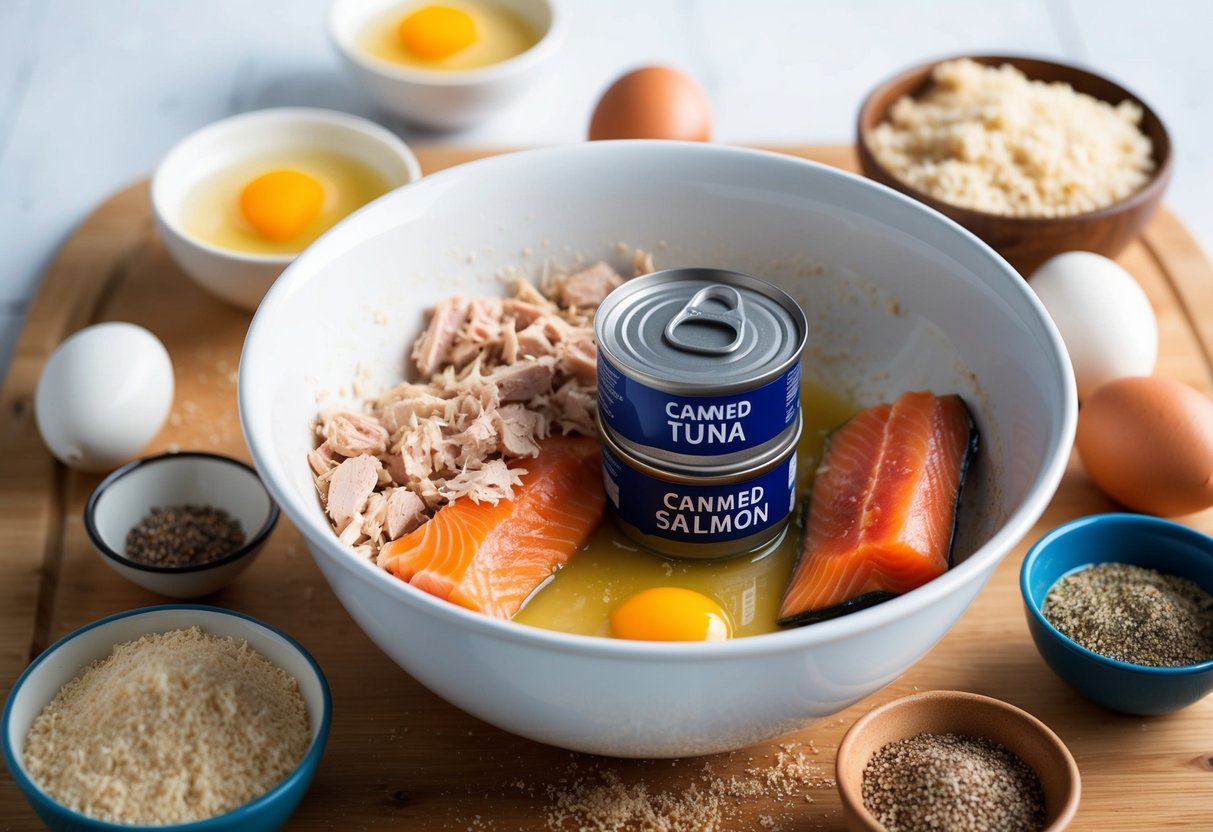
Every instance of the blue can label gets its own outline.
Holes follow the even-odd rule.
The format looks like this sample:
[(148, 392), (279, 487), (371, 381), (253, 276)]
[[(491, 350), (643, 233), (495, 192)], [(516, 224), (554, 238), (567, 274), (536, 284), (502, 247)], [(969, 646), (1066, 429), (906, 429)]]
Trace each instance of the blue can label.
[(652, 388), (621, 373), (600, 352), (598, 358), (598, 401), (606, 425), (618, 435), (632, 444), (685, 455), (710, 457), (758, 448), (782, 435), (795, 422), (798, 410), (801, 373), (799, 363), (795, 363), (780, 377), (754, 389), (729, 395), (681, 396)]
[(664, 480), (629, 466), (604, 445), (602, 452), (604, 485), (607, 495), (623, 520), (645, 534), (679, 542), (700, 543), (733, 540), (751, 536), (783, 523), (792, 511), (795, 499), (796, 471), (796, 455), (794, 451), (785, 460), (752, 478), (725, 484), (688, 484)]

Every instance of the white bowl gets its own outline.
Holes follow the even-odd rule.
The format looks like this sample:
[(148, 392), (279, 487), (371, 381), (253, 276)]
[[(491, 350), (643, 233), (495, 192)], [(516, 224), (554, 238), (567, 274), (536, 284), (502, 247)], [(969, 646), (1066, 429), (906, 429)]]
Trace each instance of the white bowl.
[[(1026, 283), (983, 242), (939, 214), (885, 187), (834, 169), (783, 155), (694, 143), (632, 141), (595, 143), (514, 154), (459, 166), (383, 198), (324, 236), (293, 264), (268, 294), (252, 323), (240, 365), (239, 396), (243, 426), (256, 465), (275, 499), (302, 534), (340, 601), (380, 648), (431, 690), (479, 718), (515, 733), (569, 749), (616, 756), (679, 757), (739, 748), (837, 712), (894, 680), (942, 638), (1047, 505), (1064, 471), (1075, 428), (1077, 407), (1073, 374), (1060, 336)], [(910, 388), (962, 393), (974, 410), (984, 444), (971, 471), (957, 537), (956, 568), (913, 592), (852, 615), (779, 633), (710, 644), (641, 643), (561, 634), (490, 619), (425, 594), (355, 555), (337, 541), (319, 505), (305, 455), (315, 442), (312, 427), (319, 408), (335, 406), (356, 378), (367, 393), (400, 380), (406, 347), (420, 331), (425, 310), (453, 292), (501, 293), (500, 269), (515, 265), (539, 270), (541, 257), (613, 257), (620, 241), (654, 251), (658, 267), (708, 265), (765, 276), (799, 299), (810, 321), (804, 373), (866, 406)], [(334, 305), (330, 297), (356, 275), (359, 303)]]
[[(181, 452), (135, 460), (110, 474), (92, 491), (84, 511), (84, 527), (95, 549), (108, 566), (139, 586), (170, 598), (189, 599), (213, 593), (233, 580), (252, 563), (279, 519), (279, 511), (254, 470), (239, 460), (215, 454), (199, 452)], [(207, 505), (222, 509), (241, 524), (246, 540), (240, 548), (214, 561), (186, 566), (148, 565), (125, 557), (127, 533), (154, 507), (162, 508), (184, 504)]]
[(357, 159), (380, 173), (395, 188), (421, 178), (419, 163), (407, 145), (387, 129), (368, 120), (335, 111), (311, 108), (276, 108), (242, 114), (218, 121), (193, 133), (173, 147), (158, 166), (151, 180), (151, 202), (156, 226), (173, 259), (201, 286), (234, 306), (254, 310), (265, 292), (296, 254), (254, 254), (221, 247), (196, 238), (183, 228), (182, 213), (190, 193), (202, 182), (222, 170), (244, 160), (287, 148), (330, 148)]
[[(332, 704), (328, 684), (318, 664), (302, 645), (282, 631), (242, 613), (202, 605), (164, 605), (125, 611), (87, 624), (51, 645), (27, 667), (10, 691), (0, 723), (0, 743), (9, 772), (42, 820), (57, 832), (164, 829), (220, 832), (249, 829), (276, 829), (287, 819), (307, 790), (323, 754), (331, 722)], [(161, 633), (195, 626), (212, 635), (240, 639), (296, 680), (309, 717), (311, 741), (303, 758), (292, 772), (261, 796), (229, 812), (200, 821), (156, 827), (109, 822), (82, 815), (51, 798), (31, 777), (22, 763), (26, 739), (32, 723), (63, 686), (91, 662), (109, 657), (115, 645), (130, 642), (150, 633)]]
[(559, 48), (564, 36), (564, 21), (552, 0), (487, 0), (515, 12), (541, 34), (540, 40), (528, 50), (510, 59), (477, 69), (460, 71), (442, 71), (413, 68), (392, 63), (369, 54), (357, 42), (368, 24), (390, 7), (401, 5), (401, 0), (335, 0), (331, 6), (328, 21), (329, 33), (350, 72), (365, 88), (381, 108), (410, 122), (437, 129), (453, 129), (471, 125), (510, 103), (533, 83)]

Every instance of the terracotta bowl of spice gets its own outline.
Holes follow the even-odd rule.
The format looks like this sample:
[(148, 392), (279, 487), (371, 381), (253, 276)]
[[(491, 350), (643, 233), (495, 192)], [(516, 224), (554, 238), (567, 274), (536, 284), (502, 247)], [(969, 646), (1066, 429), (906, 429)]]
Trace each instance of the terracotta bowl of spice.
[(268, 832), (283, 826), (306, 792), (323, 755), (331, 720), (331, 695), (322, 670), (302, 646), (285, 633), (241, 613), (205, 606), (176, 604), (129, 610), (88, 624), (57, 641), (30, 664), (13, 685), (0, 720), (0, 738), (7, 770), (43, 823), (57, 832), (118, 832), (153, 828), (167, 832)]
[(1041, 655), (1053, 671), (1082, 695), (1112, 710), (1139, 715), (1167, 714), (1197, 702), (1213, 690), (1213, 538), (1181, 524), (1156, 517), (1127, 513), (1086, 516), (1050, 531), (1031, 548), (1021, 568), (1020, 584), (1030, 632)]
[(893, 700), (870, 711), (850, 728), (839, 747), (836, 759), (836, 775), (848, 828), (854, 832), (914, 832), (931, 829), (1016, 832), (1057, 832), (1066, 828), (1077, 811), (1081, 789), (1079, 772), (1071, 753), (1053, 731), (1029, 713), (997, 699), (967, 692), (931, 691)]
[(91, 494), (83, 514), (86, 531), (100, 557), (120, 574), (148, 590), (176, 599), (196, 598), (217, 591), (237, 577), (251, 563), (276, 524), (280, 513), (255, 471), (240, 460), (204, 452), (180, 452), (144, 458), (121, 467), (104, 479)]
[(857, 120), (857, 149), (862, 173), (939, 211), (980, 237), (1027, 277), (1048, 258), (1065, 251), (1084, 250), (1115, 258), (1137, 235), (1159, 206), (1173, 169), (1171, 143), (1162, 119), (1138, 97), (1112, 80), (1079, 67), (1021, 56), (958, 56), (914, 66), (879, 84), (862, 103)]

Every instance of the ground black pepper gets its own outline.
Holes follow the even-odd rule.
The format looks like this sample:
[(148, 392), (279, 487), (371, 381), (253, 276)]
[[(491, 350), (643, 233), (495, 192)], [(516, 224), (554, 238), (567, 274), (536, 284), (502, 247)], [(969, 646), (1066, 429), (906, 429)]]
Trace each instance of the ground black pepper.
[(156, 506), (127, 533), (125, 556), (130, 560), (147, 565), (164, 566), (187, 566), (205, 563), (221, 558), (245, 544), (245, 535), (239, 522), (224, 510), (207, 505), (186, 504), (162, 508)]
[(1007, 748), (982, 737), (925, 733), (885, 745), (871, 758), (863, 773), (862, 794), (865, 806), (889, 832), (922, 832), (926, 830), (1024, 832), (1038, 832), (1045, 827), (1045, 801), (1039, 778), (1031, 768)]
[(1046, 595), (1041, 613), (1060, 631), (1086, 648), (1111, 658), (1135, 664), (1160, 667), (1189, 665), (1213, 659), (1213, 597), (1192, 581), (1146, 568), (1122, 563), (1107, 563), (1091, 567), (1058, 580)]

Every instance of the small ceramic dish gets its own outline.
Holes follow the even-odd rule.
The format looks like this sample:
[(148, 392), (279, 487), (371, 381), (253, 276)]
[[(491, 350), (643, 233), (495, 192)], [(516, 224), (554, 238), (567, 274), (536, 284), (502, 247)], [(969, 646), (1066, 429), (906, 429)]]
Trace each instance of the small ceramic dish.
[(246, 113), (218, 121), (191, 134), (172, 148), (158, 166), (151, 180), (151, 203), (156, 226), (170, 254), (182, 269), (202, 287), (227, 302), (248, 310), (255, 310), (266, 290), (297, 254), (268, 254), (244, 252), (203, 241), (185, 230), (182, 218), (190, 194), (211, 176), (246, 160), (283, 150), (314, 148), (339, 151), (370, 167), (395, 188), (421, 178), (420, 166), (410, 148), (389, 130), (365, 119), (334, 111), (311, 108), (277, 108)]
[(394, 6), (406, 10), (410, 4), (395, 0), (334, 0), (327, 20), (329, 32), (349, 71), (382, 109), (407, 121), (430, 128), (449, 130), (469, 126), (498, 110), (519, 96), (540, 76), (564, 39), (564, 21), (553, 0), (484, 0), (504, 7), (518, 15), (541, 36), (535, 45), (515, 57), (477, 69), (442, 71), (416, 68), (395, 64), (370, 54), (359, 44), (368, 24)]
[[(305, 794), (323, 754), (331, 721), (332, 702), (327, 682), (318, 664), (299, 643), (283, 632), (242, 613), (199, 605), (167, 605), (130, 610), (95, 621), (61, 638), (31, 663), (16, 681), (8, 697), (0, 725), (0, 738), (8, 771), (42, 821), (55, 832), (128, 832), (135, 829), (155, 829), (159, 832), (263, 832), (281, 828)], [(76, 812), (53, 799), (31, 778), (23, 763), (26, 738), (34, 720), (61, 689), (89, 663), (107, 657), (115, 645), (133, 641), (149, 633), (165, 632), (196, 626), (216, 636), (239, 638), (295, 679), (306, 706), (312, 740), (301, 762), (288, 776), (263, 795), (225, 814), (191, 823), (146, 827), (103, 821)]]
[(1067, 827), (1077, 811), (1081, 790), (1080, 772), (1067, 747), (1048, 726), (1025, 711), (999, 700), (977, 694), (953, 691), (928, 691), (887, 702), (864, 715), (845, 734), (836, 754), (836, 777), (847, 827), (854, 832), (882, 832), (886, 829), (866, 808), (862, 795), (863, 774), (871, 758), (887, 744), (926, 733), (982, 737), (1002, 745), (1017, 756), (1037, 774), (1044, 792), (1046, 825), (1042, 832), (1059, 832)]
[(1029, 629), (1039, 652), (1051, 669), (1078, 692), (1109, 709), (1137, 715), (1167, 714), (1195, 703), (1213, 690), (1213, 660), (1179, 667), (1152, 667), (1118, 661), (1089, 650), (1064, 635), (1043, 616), (1042, 609), (1046, 595), (1059, 578), (1097, 564), (1117, 562), (1135, 565), (1186, 578), (1213, 594), (1213, 539), (1181, 524), (1150, 516), (1124, 513), (1084, 517), (1054, 528), (1031, 547), (1021, 567), (1020, 584)]
[[(172, 598), (187, 599), (212, 593), (231, 582), (251, 564), (278, 520), (279, 510), (253, 469), (237, 459), (204, 452), (182, 452), (149, 457), (133, 461), (109, 474), (91, 493), (84, 511), (84, 527), (97, 552), (110, 567), (141, 587)], [(148, 565), (125, 556), (127, 533), (153, 508), (186, 505), (207, 505), (224, 510), (242, 526), (246, 543), (227, 555), (205, 563), (183, 566)]]
[[(996, 250), (1027, 278), (1048, 258), (1068, 250), (1088, 250), (1113, 258), (1133, 240), (1158, 207), (1172, 173), (1172, 145), (1161, 119), (1140, 97), (1112, 81), (1085, 69), (1049, 61), (1015, 56), (963, 55), (925, 63), (904, 71), (878, 85), (862, 102), (857, 121), (857, 149), (861, 168), (866, 176), (916, 199), (963, 225)], [(931, 85), (931, 73), (940, 62), (966, 57), (978, 63), (993, 66), (1011, 64), (1032, 80), (1067, 83), (1078, 92), (1115, 104), (1127, 99), (1137, 102), (1143, 113), (1140, 129), (1152, 141), (1155, 170), (1150, 182), (1126, 199), (1096, 211), (1058, 218), (1011, 217), (957, 206), (938, 200), (901, 181), (877, 160), (868, 141), (871, 130), (885, 120), (890, 107), (903, 96), (920, 97)]]

